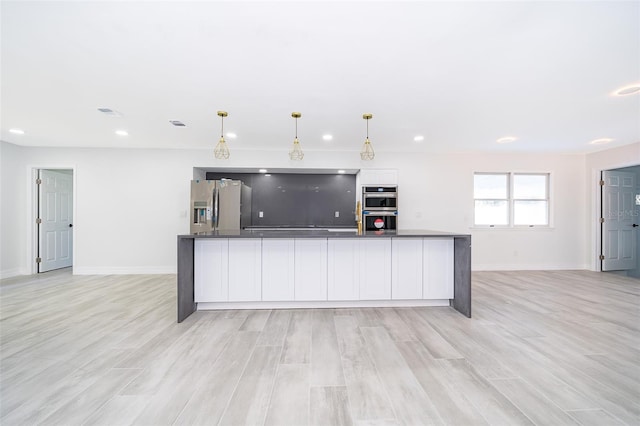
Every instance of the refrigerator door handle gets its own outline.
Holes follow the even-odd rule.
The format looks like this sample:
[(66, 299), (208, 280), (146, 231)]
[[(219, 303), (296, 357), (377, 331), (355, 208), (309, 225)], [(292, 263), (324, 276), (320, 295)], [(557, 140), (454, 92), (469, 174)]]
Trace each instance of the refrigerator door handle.
[(216, 186), (213, 193), (214, 205), (214, 214), (213, 223), (214, 231), (218, 229), (219, 220), (218, 216), (219, 210), (219, 191), (217, 185)]

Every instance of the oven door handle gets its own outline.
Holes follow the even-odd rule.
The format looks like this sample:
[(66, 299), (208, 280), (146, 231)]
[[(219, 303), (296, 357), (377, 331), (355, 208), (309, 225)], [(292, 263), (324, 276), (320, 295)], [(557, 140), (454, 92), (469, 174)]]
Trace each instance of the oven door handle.
[(364, 212), (363, 210), (363, 215), (370, 216), (397, 216), (398, 214), (397, 210), (393, 211), (375, 211), (365, 210)]
[(365, 198), (397, 198), (397, 194), (396, 193), (392, 193), (386, 192), (388, 193), (365, 193), (363, 194)]
[(387, 212), (392, 212), (392, 213), (397, 211), (397, 207), (387, 207), (373, 206), (369, 208), (374, 208), (377, 210), (368, 210), (369, 212), (380, 213)]

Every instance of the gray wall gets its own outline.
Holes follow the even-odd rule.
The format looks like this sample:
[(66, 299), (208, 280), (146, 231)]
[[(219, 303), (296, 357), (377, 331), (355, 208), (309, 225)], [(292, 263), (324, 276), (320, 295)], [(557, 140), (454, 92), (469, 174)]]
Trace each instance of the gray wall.
[[(241, 180), (252, 188), (252, 226), (294, 226), (355, 227), (356, 175), (338, 174), (283, 174), (273, 173), (268, 176), (264, 174), (227, 173), (207, 172), (206, 178), (210, 180), (225, 178)], [(258, 214), (263, 212), (263, 218)]]

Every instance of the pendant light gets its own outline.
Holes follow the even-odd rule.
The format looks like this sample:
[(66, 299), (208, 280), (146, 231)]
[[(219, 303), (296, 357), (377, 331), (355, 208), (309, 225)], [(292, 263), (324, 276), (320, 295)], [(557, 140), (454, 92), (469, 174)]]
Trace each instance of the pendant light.
[(217, 115), (221, 118), (221, 136), (219, 141), (214, 150), (214, 154), (216, 159), (229, 159), (230, 153), (228, 147), (224, 138), (224, 130), (223, 132), (224, 124), (224, 117), (227, 117), (228, 113), (225, 111), (217, 111)]
[(301, 160), (304, 158), (304, 154), (301, 149), (297, 135), (297, 119), (301, 117), (301, 112), (294, 112), (290, 115), (295, 119), (295, 138), (293, 142), (293, 146), (290, 152), (289, 151), (289, 156), (291, 160)]
[(366, 138), (361, 151), (360, 154), (362, 160), (373, 160), (375, 156), (375, 153), (369, 139), (368, 134), (368, 121), (372, 118), (372, 114), (368, 113), (363, 115), (363, 119), (367, 120), (367, 128), (366, 126), (367, 131)]

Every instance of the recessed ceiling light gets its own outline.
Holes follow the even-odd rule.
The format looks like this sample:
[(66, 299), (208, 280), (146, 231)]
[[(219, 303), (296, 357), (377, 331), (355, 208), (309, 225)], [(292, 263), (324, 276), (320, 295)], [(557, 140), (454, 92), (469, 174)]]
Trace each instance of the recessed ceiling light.
[(324, 134), (322, 137), (323, 140), (327, 141), (331, 141), (333, 138), (333, 136), (329, 134)]
[(259, 173), (267, 173), (267, 169), (259, 169)]
[(600, 145), (609, 143), (613, 142), (614, 139), (610, 138), (601, 138), (599, 139), (593, 140), (588, 144), (595, 145)]
[(15, 128), (13, 128), (8, 131), (13, 134), (23, 135), (25, 133), (24, 130)]
[(124, 130), (118, 130), (114, 132), (116, 133), (115, 134), (119, 136), (128, 136), (128, 132)]
[(226, 136), (231, 139), (233, 139), (237, 138), (237, 135), (235, 133), (229, 132), (225, 134), (227, 135)]
[(345, 174), (345, 170), (338, 170), (338, 174)]
[(169, 120), (170, 123), (175, 126), (180, 127), (186, 127), (186, 125), (182, 122), (178, 120)]
[(422, 141), (424, 140), (424, 136), (420, 135), (416, 135), (418, 136), (415, 136), (413, 140), (417, 142)]
[(618, 96), (622, 96), (634, 94), (640, 92), (640, 83), (635, 83), (637, 84), (634, 84), (617, 89), (613, 94)]
[(504, 137), (497, 139), (496, 142), (501, 144), (508, 143), (515, 141), (518, 138), (514, 137)]

